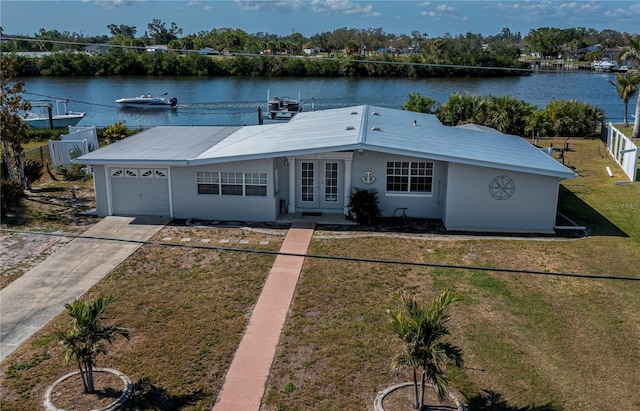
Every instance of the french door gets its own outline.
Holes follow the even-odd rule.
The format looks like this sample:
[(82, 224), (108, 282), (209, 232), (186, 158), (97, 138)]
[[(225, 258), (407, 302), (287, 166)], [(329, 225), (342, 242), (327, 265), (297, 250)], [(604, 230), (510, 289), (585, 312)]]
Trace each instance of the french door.
[(343, 199), (341, 183), (341, 165), (339, 161), (335, 160), (299, 160), (298, 173), (299, 178), (298, 187), (298, 207), (308, 209), (343, 208)]

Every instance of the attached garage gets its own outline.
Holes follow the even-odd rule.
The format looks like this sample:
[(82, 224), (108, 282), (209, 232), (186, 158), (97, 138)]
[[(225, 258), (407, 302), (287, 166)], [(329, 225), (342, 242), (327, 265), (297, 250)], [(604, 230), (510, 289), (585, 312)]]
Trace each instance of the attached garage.
[(170, 216), (170, 203), (168, 169), (164, 168), (128, 168), (110, 167), (109, 180), (111, 189), (112, 211), (114, 215), (141, 215)]

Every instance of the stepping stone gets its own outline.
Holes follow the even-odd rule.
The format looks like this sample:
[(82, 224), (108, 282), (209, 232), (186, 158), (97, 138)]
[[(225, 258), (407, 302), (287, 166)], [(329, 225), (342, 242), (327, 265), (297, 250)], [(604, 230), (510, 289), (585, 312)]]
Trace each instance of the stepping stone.
[(269, 243), (269, 241), (263, 241), (265, 240), (261, 241), (258, 243), (261, 245), (268, 245)]
[(208, 239), (201, 239), (200, 241), (203, 243), (208, 243), (212, 240)]
[(223, 239), (219, 240), (219, 243), (229, 243), (229, 240), (227, 239)]
[(168, 241), (172, 240), (172, 237), (165, 237), (161, 239), (164, 241)]
[(240, 239), (239, 244), (247, 244), (250, 242), (247, 240), (241, 240)]
[(182, 238), (181, 241), (184, 242), (190, 242), (191, 240), (191, 238)]

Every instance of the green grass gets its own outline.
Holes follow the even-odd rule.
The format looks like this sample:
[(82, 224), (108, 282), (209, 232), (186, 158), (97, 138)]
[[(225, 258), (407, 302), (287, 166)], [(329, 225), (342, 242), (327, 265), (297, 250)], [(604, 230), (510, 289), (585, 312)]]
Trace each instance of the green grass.
[[(377, 393), (390, 385), (411, 379), (406, 375), (393, 376), (389, 365), (400, 344), (386, 327), (386, 310), (395, 307), (392, 292), (409, 291), (425, 302), (445, 289), (455, 289), (464, 299), (452, 306), (451, 339), (464, 350), (465, 368), (449, 370), (453, 385), (475, 410), (567, 410), (640, 409), (640, 349), (640, 281), (602, 280), (328, 260), (308, 258), (305, 262), (273, 364), (262, 410), (345, 410), (370, 408)], [(114, 293), (121, 298), (109, 316), (128, 327), (133, 338), (129, 342), (119, 341), (99, 364), (124, 371), (136, 384), (133, 400), (123, 409), (160, 409), (205, 410), (213, 406), (228, 367), (273, 260), (270, 256), (144, 246), (87, 294)], [(562, 240), (438, 240), (367, 237), (363, 238), (314, 238), (309, 253), (355, 257), (576, 273), (639, 277), (640, 245), (640, 185), (614, 185), (623, 175), (596, 140), (575, 139), (565, 158), (581, 177), (561, 182), (560, 210), (589, 229), (589, 238)], [(65, 373), (54, 345), (34, 345), (37, 338), (66, 322), (62, 315), (1, 364), (2, 410), (39, 409), (46, 386)], [(206, 229), (166, 227), (157, 236), (192, 237), (250, 239), (250, 248), (265, 236), (231, 229)], [(282, 237), (268, 237), (270, 249), (278, 249)], [(604, 169), (608, 164), (617, 175), (609, 178)], [(20, 364), (33, 364), (13, 376)]]

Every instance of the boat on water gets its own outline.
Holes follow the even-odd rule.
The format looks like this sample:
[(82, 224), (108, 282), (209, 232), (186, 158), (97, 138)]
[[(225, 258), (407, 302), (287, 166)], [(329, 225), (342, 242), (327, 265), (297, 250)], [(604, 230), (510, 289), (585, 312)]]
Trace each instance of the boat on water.
[(148, 94), (135, 97), (117, 99), (115, 102), (119, 104), (124, 108), (143, 108), (162, 109), (175, 108), (178, 102), (176, 97), (168, 98), (165, 97), (167, 93), (159, 96), (152, 96), (149, 92)]
[(593, 62), (592, 65), (593, 69), (597, 71), (616, 72), (625, 72), (629, 69), (626, 65), (620, 66), (613, 60), (605, 57), (599, 60)]
[(284, 96), (280, 97), (275, 97), (271, 98), (267, 97), (268, 101), (267, 105), (269, 118), (274, 119), (288, 119), (292, 118), (296, 114), (302, 111), (302, 107), (300, 103), (300, 98), (296, 99), (291, 98)]
[(69, 100), (65, 99), (59, 99), (57, 100), (30, 100), (31, 110), (23, 114), (22, 118), (26, 123), (28, 127), (39, 129), (49, 129), (66, 128), (69, 126), (76, 126), (87, 114), (83, 112), (68, 111), (68, 106)]

